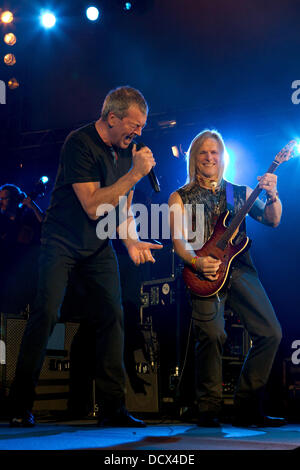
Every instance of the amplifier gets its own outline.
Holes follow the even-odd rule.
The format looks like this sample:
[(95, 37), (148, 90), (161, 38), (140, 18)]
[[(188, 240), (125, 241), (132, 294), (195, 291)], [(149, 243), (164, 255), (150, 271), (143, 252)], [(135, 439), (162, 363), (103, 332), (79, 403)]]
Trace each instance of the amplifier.
[(243, 359), (247, 354), (249, 350), (250, 346), (250, 340), (249, 336), (247, 332), (243, 326), (239, 324), (233, 324), (226, 328), (227, 338), (223, 348), (223, 357), (228, 358), (236, 358)]
[(141, 305), (140, 309), (141, 317), (142, 318), (144, 310), (149, 308), (152, 309), (152, 313), (154, 308), (161, 307), (165, 308), (174, 305), (176, 301), (176, 288), (175, 277), (166, 278), (146, 281), (141, 284), (140, 297)]
[(126, 390), (126, 407), (130, 412), (147, 413), (158, 413), (160, 409), (158, 374), (158, 362), (151, 362), (145, 358), (144, 350), (140, 349), (135, 351), (134, 352), (134, 369), (127, 371)]
[(234, 395), (239, 376), (242, 368), (243, 362), (235, 358), (223, 358), (222, 364), (223, 366), (223, 374), (222, 389), (223, 401), (224, 405), (232, 405), (233, 403)]
[(180, 291), (178, 287), (179, 278), (171, 277), (146, 281), (141, 284), (140, 295), (140, 321), (142, 325), (148, 325), (154, 331), (157, 336), (158, 351), (157, 357), (160, 399), (162, 403), (166, 403), (173, 402), (175, 390), (173, 377), (179, 369), (181, 360), (180, 353), (181, 346), (180, 325), (181, 312), (180, 305)]
[[(70, 352), (72, 341), (79, 327), (79, 323), (57, 323), (51, 336), (48, 343), (46, 355), (36, 390), (36, 399), (34, 405), (34, 411), (50, 410), (66, 410), (69, 390), (70, 360)], [(7, 395), (14, 378), (17, 360), (21, 342), (26, 325), (27, 319), (5, 314), (1, 314), (0, 364), (0, 372), (1, 388), (5, 390), (5, 394)]]
[(245, 358), (251, 346), (251, 340), (249, 335), (244, 326), (241, 322), (240, 318), (234, 313), (230, 310), (226, 310), (224, 314), (225, 324), (225, 328), (227, 335), (227, 339), (224, 345), (223, 350), (223, 357), (228, 358), (233, 358), (241, 360)]

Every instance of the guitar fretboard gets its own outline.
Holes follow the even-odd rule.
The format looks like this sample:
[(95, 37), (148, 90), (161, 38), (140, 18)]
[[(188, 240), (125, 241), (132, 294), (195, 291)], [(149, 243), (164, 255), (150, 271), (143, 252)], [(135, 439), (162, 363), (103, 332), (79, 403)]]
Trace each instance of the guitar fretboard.
[[(229, 226), (220, 239), (217, 244), (218, 247), (223, 250), (225, 249), (229, 241), (233, 236), (237, 229), (240, 225), (252, 207), (262, 190), (258, 184), (253, 191), (242, 207), (238, 212), (233, 218)], [(267, 173), (274, 173), (279, 164), (276, 160), (274, 160), (267, 171)]]

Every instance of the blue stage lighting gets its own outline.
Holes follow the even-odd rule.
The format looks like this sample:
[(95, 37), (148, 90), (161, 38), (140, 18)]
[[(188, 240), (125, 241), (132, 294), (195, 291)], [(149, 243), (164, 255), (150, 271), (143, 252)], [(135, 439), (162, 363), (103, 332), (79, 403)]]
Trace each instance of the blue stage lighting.
[(132, 7), (132, 3), (130, 2), (125, 2), (124, 6), (124, 10), (129, 11)]
[(295, 149), (295, 156), (299, 157), (300, 155), (300, 141), (297, 141), (297, 143)]
[(51, 12), (49, 11), (47, 11), (42, 13), (40, 19), (42, 24), (44, 28), (48, 29), (52, 28), (55, 24), (56, 23), (56, 19), (55, 15)]
[(232, 148), (227, 148), (225, 149), (224, 158), (224, 175), (225, 179), (230, 181), (233, 182), (235, 181), (235, 172), (236, 174), (235, 167), (235, 153)]
[(40, 181), (44, 184), (48, 183), (49, 179), (47, 176), (42, 176), (40, 179)]
[(87, 8), (86, 13), (87, 18), (91, 21), (96, 21), (98, 19), (100, 14), (99, 9), (93, 6)]

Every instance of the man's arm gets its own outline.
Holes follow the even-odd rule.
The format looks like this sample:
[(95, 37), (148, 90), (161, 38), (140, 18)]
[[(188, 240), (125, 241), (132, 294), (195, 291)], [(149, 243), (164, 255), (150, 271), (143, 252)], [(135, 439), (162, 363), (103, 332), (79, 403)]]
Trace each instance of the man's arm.
[(119, 203), (119, 198), (126, 195), (131, 189), (140, 179), (131, 169), (127, 174), (123, 176), (115, 183), (106, 187), (100, 187), (100, 182), (95, 182), (75, 183), (72, 185), (73, 189), (88, 217), (93, 220), (97, 220), (101, 214), (101, 210), (97, 209), (100, 205), (111, 205), (116, 208)]
[[(280, 200), (278, 196), (277, 187), (277, 175), (269, 173), (267, 173), (259, 178), (259, 186), (266, 191), (267, 196), (267, 200), (265, 204), (260, 200), (257, 200), (254, 205), (250, 212), (250, 215), (257, 220), (267, 225), (274, 227), (274, 228), (278, 226), (280, 222), (282, 213), (282, 205)], [(246, 192), (246, 198), (248, 198), (252, 192), (251, 188), (247, 187)]]
[(44, 218), (44, 213), (36, 203), (28, 196), (22, 201), (22, 205), (27, 207), (33, 211), (38, 221), (38, 222), (42, 223)]
[(155, 162), (151, 151), (148, 147), (144, 147), (137, 152), (134, 145), (133, 152), (133, 165), (129, 172), (124, 175), (113, 184), (106, 187), (101, 187), (99, 182), (92, 182), (73, 183), (72, 185), (73, 189), (88, 217), (93, 220), (97, 220), (101, 214), (101, 210), (97, 209), (100, 205), (111, 205), (116, 208), (119, 203), (119, 198), (126, 195), (141, 178), (148, 174), (151, 169), (155, 164)]
[(130, 191), (127, 201), (126, 206), (121, 209), (127, 213), (123, 213), (122, 222), (117, 229), (117, 230), (122, 241), (126, 247), (129, 255), (133, 262), (137, 265), (142, 264), (146, 262), (150, 262), (154, 263), (156, 259), (152, 256), (151, 249), (161, 249), (163, 246), (159, 244), (155, 244), (146, 242), (141, 242), (137, 233), (135, 220), (131, 208), (133, 196), (133, 191)]
[(126, 205), (125, 205), (119, 209), (122, 211), (122, 220), (121, 224), (117, 227), (117, 231), (121, 240), (123, 241), (124, 245), (128, 248), (130, 244), (140, 240), (136, 229), (136, 225), (133, 213), (131, 208), (133, 197), (133, 190), (131, 190), (126, 200)]

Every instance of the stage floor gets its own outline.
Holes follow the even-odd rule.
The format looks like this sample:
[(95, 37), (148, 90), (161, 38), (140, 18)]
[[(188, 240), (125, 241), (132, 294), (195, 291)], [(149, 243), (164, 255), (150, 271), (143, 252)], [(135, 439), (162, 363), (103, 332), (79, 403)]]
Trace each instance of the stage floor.
[[(78, 421), (50, 422), (38, 422), (34, 428), (10, 428), (7, 422), (0, 422), (0, 451), (54, 451), (101, 451), (102, 458), (113, 459), (124, 454), (129, 455), (131, 451), (144, 451), (143, 456), (152, 451), (165, 454), (170, 452), (174, 455), (186, 450), (191, 455), (191, 451), (253, 451), (295, 451), (300, 450), (300, 424), (288, 424), (279, 428), (239, 428), (226, 423), (219, 428), (200, 428), (193, 424), (170, 421), (147, 420), (147, 428), (98, 428), (94, 419)], [(107, 461), (106, 463), (117, 463)]]

